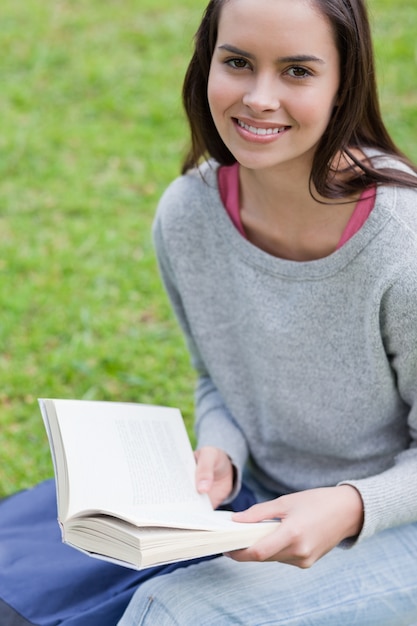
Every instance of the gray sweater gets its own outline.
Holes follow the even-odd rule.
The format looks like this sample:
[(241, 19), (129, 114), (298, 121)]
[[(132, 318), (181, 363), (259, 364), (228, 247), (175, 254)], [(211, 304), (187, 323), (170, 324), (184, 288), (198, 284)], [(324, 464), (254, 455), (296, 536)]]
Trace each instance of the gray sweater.
[(300, 490), (343, 483), (355, 485), (364, 501), (365, 521), (360, 539), (394, 525), (417, 522), (417, 191), (391, 187), (379, 188), (375, 207), (362, 229), (339, 250), (325, 258), (306, 263), (275, 258), (250, 243), (235, 229), (220, 199), (214, 162), (199, 172), (193, 172), (174, 181), (162, 197), (154, 225), (154, 237), (161, 273), (175, 312), (183, 329), (198, 378), (196, 394), (196, 424), (199, 447), (209, 445), (221, 448), (230, 456), (240, 475), (248, 462), (255, 477), (276, 495)]

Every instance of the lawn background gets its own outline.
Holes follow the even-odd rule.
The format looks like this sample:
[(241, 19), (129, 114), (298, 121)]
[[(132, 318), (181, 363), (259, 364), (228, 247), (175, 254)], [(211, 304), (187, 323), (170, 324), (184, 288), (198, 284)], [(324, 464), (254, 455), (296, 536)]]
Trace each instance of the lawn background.
[[(193, 377), (184, 345), (168, 306), (158, 278), (149, 232), (157, 200), (166, 185), (176, 176), (188, 136), (179, 100), (182, 79), (190, 53), (192, 37), (206, 2), (201, 0), (46, 0), (2, 0), (0, 31), (2, 90), (0, 101), (0, 276), (0, 497), (52, 476), (49, 450), (36, 399), (41, 396), (133, 401), (180, 406), (191, 433), (193, 409)], [(417, 7), (414, 0), (370, 0), (382, 104), (388, 127), (401, 148), (417, 161)]]

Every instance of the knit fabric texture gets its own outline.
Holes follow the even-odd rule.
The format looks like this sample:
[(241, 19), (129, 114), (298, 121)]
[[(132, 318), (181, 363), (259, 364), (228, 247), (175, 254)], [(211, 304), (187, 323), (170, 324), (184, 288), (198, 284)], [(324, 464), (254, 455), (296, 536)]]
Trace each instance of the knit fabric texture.
[[(264, 487), (277, 494), (346, 483), (357, 487), (364, 501), (365, 520), (360, 540), (386, 528), (417, 521), (417, 191), (387, 186), (378, 187), (375, 207), (362, 228), (343, 247), (323, 259), (306, 262), (286, 260), (269, 255), (242, 237), (230, 220), (221, 201), (217, 181), (217, 163), (211, 162), (173, 182), (162, 196), (154, 224), (154, 239), (161, 274), (174, 310), (183, 331), (198, 378), (196, 389), (196, 427), (199, 446), (218, 446), (228, 454), (238, 470), (238, 486), (245, 464)], [(403, 167), (386, 159), (383, 165)]]

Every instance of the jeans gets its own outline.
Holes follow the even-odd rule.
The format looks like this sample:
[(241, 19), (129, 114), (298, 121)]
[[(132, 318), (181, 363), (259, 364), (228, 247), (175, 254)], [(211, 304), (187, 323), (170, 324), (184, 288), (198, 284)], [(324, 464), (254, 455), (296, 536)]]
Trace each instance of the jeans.
[(279, 626), (417, 626), (417, 523), (387, 530), (349, 549), (336, 548), (319, 560), (312, 568), (304, 570), (276, 562), (252, 563), (239, 563), (223, 557), (191, 565), (147, 581), (137, 589), (118, 626)]

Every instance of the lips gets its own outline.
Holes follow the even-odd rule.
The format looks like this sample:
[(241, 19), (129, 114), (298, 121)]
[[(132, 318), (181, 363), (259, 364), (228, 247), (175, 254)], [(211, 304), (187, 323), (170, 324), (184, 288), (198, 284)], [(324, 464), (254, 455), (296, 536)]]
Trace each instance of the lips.
[(255, 135), (260, 137), (278, 135), (283, 132), (289, 128), (289, 126), (273, 126), (263, 127), (255, 126), (251, 124), (245, 122), (239, 119), (236, 119), (236, 122), (239, 127)]

